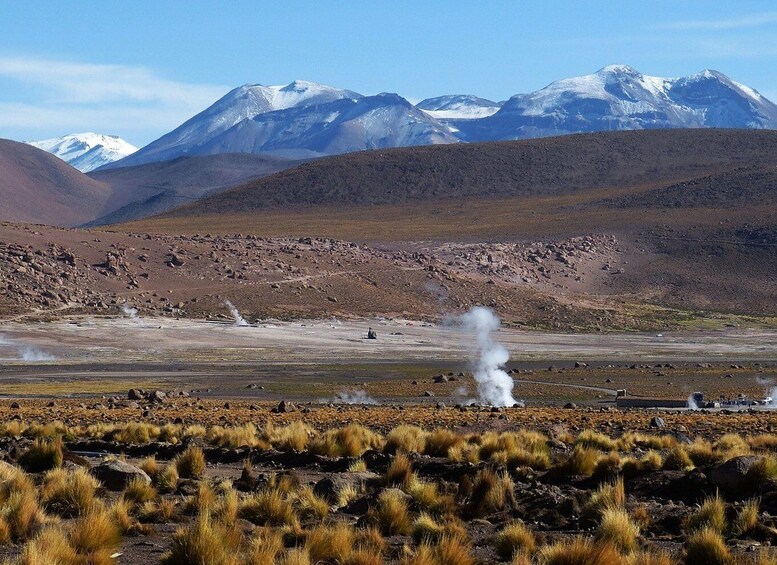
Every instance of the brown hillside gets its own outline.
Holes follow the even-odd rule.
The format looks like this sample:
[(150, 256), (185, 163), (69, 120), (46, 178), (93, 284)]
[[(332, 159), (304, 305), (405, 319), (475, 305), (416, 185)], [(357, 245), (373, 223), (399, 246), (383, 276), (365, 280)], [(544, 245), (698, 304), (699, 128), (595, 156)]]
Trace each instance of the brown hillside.
[(110, 187), (88, 177), (55, 156), (31, 146), (9, 140), (0, 140), (0, 220), (66, 226), (79, 224), (100, 215), (111, 193)]
[(409, 202), (470, 198), (548, 196), (571, 194), (595, 188), (624, 188), (647, 184), (665, 184), (725, 171), (738, 167), (777, 165), (777, 131), (698, 130), (659, 130), (585, 134), (510, 142), (419, 147), (354, 153), (316, 161), (243, 185), (170, 212), (169, 216), (211, 215), (292, 206), (391, 205)]

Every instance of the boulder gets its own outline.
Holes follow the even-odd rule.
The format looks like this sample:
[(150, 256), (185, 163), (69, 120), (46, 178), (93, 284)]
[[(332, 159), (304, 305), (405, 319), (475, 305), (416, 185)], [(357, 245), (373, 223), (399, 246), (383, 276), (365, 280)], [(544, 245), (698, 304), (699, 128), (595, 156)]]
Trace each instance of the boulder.
[(296, 407), (293, 403), (282, 400), (276, 409), (278, 413), (287, 413), (296, 411)]
[(114, 491), (122, 491), (133, 479), (138, 478), (147, 484), (151, 483), (150, 477), (141, 469), (124, 461), (116, 460), (109, 460), (101, 463), (91, 470), (93, 475), (107, 488)]
[(715, 465), (712, 469), (710, 475), (711, 482), (717, 487), (724, 491), (731, 493), (741, 493), (751, 489), (754, 485), (748, 480), (747, 475), (754, 464), (759, 461), (760, 457), (756, 456), (739, 456), (722, 463)]
[(649, 427), (652, 428), (665, 428), (665, 423), (662, 417), (653, 416), (655, 417), (652, 417), (649, 423)]
[(159, 390), (155, 390), (155, 391), (148, 393), (147, 400), (152, 403), (161, 404), (166, 402), (167, 396), (165, 392)]

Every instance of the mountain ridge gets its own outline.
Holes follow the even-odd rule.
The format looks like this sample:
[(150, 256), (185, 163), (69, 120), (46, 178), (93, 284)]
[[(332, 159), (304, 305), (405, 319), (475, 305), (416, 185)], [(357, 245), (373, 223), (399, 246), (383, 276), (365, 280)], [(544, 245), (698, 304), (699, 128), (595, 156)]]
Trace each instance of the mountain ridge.
[(128, 156), (139, 149), (118, 136), (97, 134), (92, 132), (69, 134), (55, 138), (25, 142), (28, 144), (48, 152), (58, 157), (80, 171), (84, 173), (94, 170), (100, 167)]

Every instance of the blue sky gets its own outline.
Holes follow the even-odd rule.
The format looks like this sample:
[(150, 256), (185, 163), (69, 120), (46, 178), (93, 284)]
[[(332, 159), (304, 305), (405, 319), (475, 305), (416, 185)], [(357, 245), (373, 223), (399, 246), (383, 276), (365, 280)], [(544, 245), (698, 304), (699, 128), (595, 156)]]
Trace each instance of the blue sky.
[(626, 63), (646, 74), (680, 77), (709, 67), (720, 71), (777, 101), (777, 4), (764, 1), (582, 1), (375, 1), (201, 2), (195, 1), (90, 1), (0, 0), (0, 137), (27, 140), (83, 131), (117, 134), (140, 146), (169, 131), (234, 87), (245, 83), (284, 84), (300, 78), (372, 94), (384, 91), (396, 92), (414, 101), (443, 94), (466, 93), (497, 100), (541, 88), (556, 79), (590, 73), (608, 64)]

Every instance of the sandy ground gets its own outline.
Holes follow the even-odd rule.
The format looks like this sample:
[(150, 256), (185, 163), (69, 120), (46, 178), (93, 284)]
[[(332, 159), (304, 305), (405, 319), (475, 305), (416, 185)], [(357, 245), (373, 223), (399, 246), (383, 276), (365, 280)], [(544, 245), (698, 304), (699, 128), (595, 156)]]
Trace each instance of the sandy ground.
[[(50, 364), (151, 361), (163, 362), (222, 361), (305, 363), (330, 362), (404, 362), (437, 360), (466, 363), (472, 352), (474, 334), (456, 326), (435, 325), (405, 320), (328, 320), (297, 322), (268, 322), (245, 328), (218, 322), (162, 319), (102, 318), (84, 317), (37, 324), (7, 323), (0, 326), (0, 357), (4, 364), (25, 364), (19, 357), (26, 350), (32, 361), (45, 361), (46, 354), (55, 357)], [(514, 362), (588, 361), (593, 363), (671, 361), (697, 362), (708, 361), (769, 361), (777, 359), (777, 330), (730, 330), (655, 334), (639, 333), (574, 334), (529, 332), (501, 327), (494, 335), (495, 340), (506, 346)], [(378, 340), (365, 340), (368, 327), (373, 327), (378, 333)]]
[[(327, 402), (342, 393), (363, 393), (379, 402), (432, 403), (439, 402), (463, 403), (475, 397), (475, 384), (470, 374), (475, 336), (459, 327), (395, 319), (324, 320), (300, 322), (268, 322), (243, 328), (222, 322), (161, 319), (81, 317), (36, 324), (11, 322), (0, 325), (0, 397), (61, 397), (111, 395), (124, 396), (129, 388), (185, 390), (202, 397)], [(717, 331), (656, 334), (634, 333), (578, 334), (528, 332), (502, 327), (493, 337), (507, 348), (512, 358), (507, 367), (514, 370), (515, 397), (540, 402), (612, 403), (616, 389), (624, 388), (637, 397), (685, 398), (695, 390), (704, 391), (708, 398), (733, 398), (741, 393), (761, 399), (777, 381), (777, 331), (728, 329)], [(443, 373), (457, 376), (449, 383), (434, 383), (434, 377)], [(365, 339), (369, 326), (378, 332), (378, 340)], [(576, 362), (587, 363), (589, 367), (574, 368)]]

